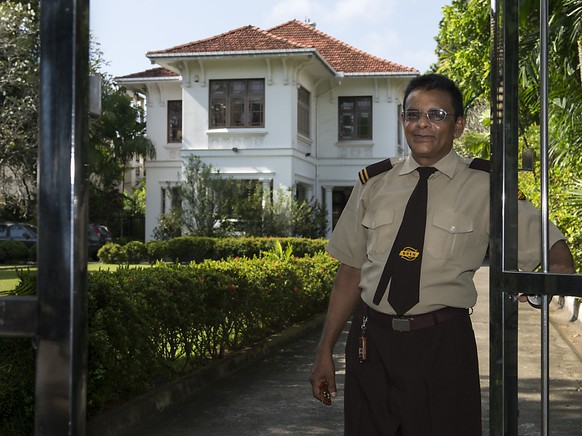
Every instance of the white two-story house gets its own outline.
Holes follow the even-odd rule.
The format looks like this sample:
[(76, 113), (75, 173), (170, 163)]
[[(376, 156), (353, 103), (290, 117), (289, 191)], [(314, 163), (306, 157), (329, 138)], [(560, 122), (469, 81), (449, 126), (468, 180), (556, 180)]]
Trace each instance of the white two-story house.
[(147, 57), (160, 67), (118, 78), (118, 82), (130, 91), (145, 96), (147, 103), (147, 135), (156, 144), (157, 158), (146, 162), (147, 178), (146, 239), (150, 239), (159, 217), (171, 208), (171, 188), (179, 179), (184, 164), (192, 154), (229, 177), (258, 181), (269, 190), (290, 189), (298, 199), (316, 199), (326, 206), (331, 231), (362, 168), (387, 157), (408, 154), (408, 149), (399, 122), (403, 92), (410, 79), (420, 73), (416, 69), (396, 64), (356, 49), (316, 29), (314, 24), (293, 20), (267, 30), (246, 26), (205, 39), (158, 51), (147, 52)]

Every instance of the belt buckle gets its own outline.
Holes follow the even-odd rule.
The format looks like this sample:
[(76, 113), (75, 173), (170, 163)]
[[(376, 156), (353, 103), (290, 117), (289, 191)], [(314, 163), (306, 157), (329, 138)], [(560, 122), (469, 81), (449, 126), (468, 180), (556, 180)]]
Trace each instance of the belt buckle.
[(392, 319), (392, 326), (393, 330), (401, 332), (406, 332), (411, 330), (411, 322), (412, 318), (398, 318), (396, 317)]

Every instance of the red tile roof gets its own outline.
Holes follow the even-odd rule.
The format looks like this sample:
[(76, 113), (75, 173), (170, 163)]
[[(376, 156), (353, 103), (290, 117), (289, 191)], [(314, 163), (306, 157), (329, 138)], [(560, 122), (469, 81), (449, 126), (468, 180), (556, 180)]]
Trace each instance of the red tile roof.
[(179, 75), (172, 71), (165, 68), (158, 67), (158, 68), (149, 69), (144, 71), (123, 76), (119, 77), (119, 79), (130, 79), (151, 78), (168, 78), (179, 77)]
[(269, 33), (299, 44), (305, 47), (315, 47), (325, 60), (337, 71), (341, 71), (345, 73), (369, 73), (392, 72), (417, 72), (415, 68), (406, 67), (378, 57), (369, 54), (342, 42), (320, 31), (309, 25), (296, 20), (293, 20), (268, 30)]
[(195, 53), (220, 52), (261, 51), (268, 51), (305, 48), (304, 46), (284, 39), (253, 26), (245, 26), (213, 37), (181, 45), (163, 50), (148, 52), (146, 55)]
[(216, 36), (166, 49), (148, 52), (147, 56), (153, 59), (175, 55), (190, 55), (194, 56), (199, 53), (218, 53), (226, 55), (233, 53), (267, 51), (265, 52), (307, 49), (315, 49), (326, 62), (336, 71), (348, 74), (393, 73), (417, 73), (416, 69), (400, 65), (384, 59), (366, 53), (336, 39), (310, 26), (295, 19), (265, 31), (253, 26), (244, 26)]

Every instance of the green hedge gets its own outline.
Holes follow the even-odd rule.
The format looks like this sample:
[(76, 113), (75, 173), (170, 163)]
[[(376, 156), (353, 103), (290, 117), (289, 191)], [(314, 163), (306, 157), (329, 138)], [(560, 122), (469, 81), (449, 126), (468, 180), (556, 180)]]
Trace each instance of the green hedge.
[[(327, 254), (320, 253), (312, 257), (292, 258), (284, 260), (272, 258), (234, 258), (227, 261), (207, 261), (185, 265), (159, 263), (150, 267), (121, 267), (115, 271), (99, 271), (91, 273), (88, 280), (88, 321), (89, 325), (88, 384), (88, 416), (92, 416), (147, 391), (164, 382), (177, 378), (233, 351), (257, 342), (295, 322), (301, 321), (324, 311), (338, 264)], [(3, 356), (0, 368), (0, 435), (32, 434), (33, 417), (34, 357), (30, 341), (3, 339), (0, 343), (0, 352)]]
[(8, 240), (0, 241), (0, 263), (21, 263), (29, 261), (34, 261), (36, 258), (36, 244), (35, 244), (29, 248), (21, 241)]
[(179, 237), (164, 241), (151, 241), (144, 243), (137, 241), (133, 241), (125, 245), (110, 243), (102, 247), (97, 254), (101, 262), (108, 263), (153, 263), (159, 261), (183, 263), (194, 262), (202, 262), (209, 259), (214, 260), (226, 259), (232, 257), (246, 257), (251, 258), (273, 249), (277, 241), (282, 244), (284, 251), (288, 245), (292, 246), (294, 255), (298, 257), (315, 254), (324, 251), (327, 240), (323, 239), (288, 238), (256, 238), (252, 237), (222, 238), (198, 237)]

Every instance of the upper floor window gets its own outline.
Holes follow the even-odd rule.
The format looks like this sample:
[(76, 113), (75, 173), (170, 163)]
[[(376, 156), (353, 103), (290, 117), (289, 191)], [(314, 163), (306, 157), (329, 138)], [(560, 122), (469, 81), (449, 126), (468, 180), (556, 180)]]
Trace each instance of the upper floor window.
[(372, 96), (366, 96), (364, 97), (339, 97), (339, 131), (338, 136), (339, 140), (372, 140)]
[(167, 104), (167, 127), (168, 143), (177, 143), (182, 142), (182, 100), (170, 100)]
[(210, 81), (209, 128), (237, 128), (264, 127), (264, 111), (265, 89), (263, 79), (239, 79), (235, 80), (214, 80)]
[(298, 132), (306, 137), (310, 137), (310, 93), (304, 87), (300, 86), (298, 90), (298, 105), (297, 112)]

